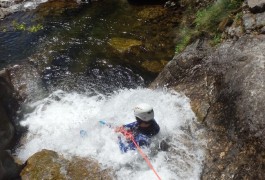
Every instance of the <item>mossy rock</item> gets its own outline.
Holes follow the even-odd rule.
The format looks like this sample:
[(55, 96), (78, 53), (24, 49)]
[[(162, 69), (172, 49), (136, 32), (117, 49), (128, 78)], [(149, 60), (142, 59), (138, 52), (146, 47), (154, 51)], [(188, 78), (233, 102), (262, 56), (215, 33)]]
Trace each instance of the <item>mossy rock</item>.
[(145, 61), (140, 65), (144, 68), (149, 71), (154, 73), (158, 73), (161, 72), (164, 67), (167, 63), (167, 61), (163, 60), (159, 60), (161, 61)]
[(79, 4), (74, 0), (51, 0), (45, 3), (40, 4), (36, 9), (39, 14), (39, 15), (43, 16), (58, 15), (62, 14), (65, 10), (70, 9), (74, 9), (79, 7)]
[(154, 19), (164, 15), (166, 13), (166, 9), (160, 6), (156, 6), (158, 7), (153, 7), (147, 8), (138, 13), (138, 15), (139, 17), (147, 20), (152, 19)]
[(70, 179), (80, 180), (89, 179), (94, 179), (92, 180), (101, 179), (105, 179), (109, 180), (112, 179), (109, 174), (110, 170), (101, 170), (100, 166), (95, 160), (89, 159), (82, 159), (78, 157), (73, 157), (72, 160), (68, 160), (59, 155), (55, 152), (50, 150), (45, 150), (45, 149), (41, 151), (36, 153), (27, 160), (26, 165), (22, 171), (20, 175), (21, 175), (22, 180), (35, 179), (63, 180)]
[(116, 37), (117, 38), (111, 38), (108, 43), (109, 43), (109, 45), (119, 52), (122, 53), (123, 53), (130, 50), (133, 47), (137, 46), (141, 46), (142, 44), (142, 42), (138, 40), (133, 39), (129, 39)]

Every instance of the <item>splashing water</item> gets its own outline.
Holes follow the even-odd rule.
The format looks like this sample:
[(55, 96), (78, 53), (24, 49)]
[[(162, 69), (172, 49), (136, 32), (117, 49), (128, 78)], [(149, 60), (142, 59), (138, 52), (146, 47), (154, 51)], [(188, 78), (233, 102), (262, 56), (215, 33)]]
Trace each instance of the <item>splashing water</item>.
[[(190, 107), (188, 98), (175, 92), (170, 92), (159, 90), (153, 90), (140, 88), (133, 90), (121, 90), (108, 96), (100, 94), (92, 96), (75, 93), (67, 93), (60, 90), (53, 92), (49, 97), (29, 105), (35, 108), (32, 112), (27, 114), (21, 124), (28, 127), (28, 131), (25, 143), (17, 151), (18, 157), (24, 161), (30, 156), (44, 148), (56, 151), (68, 157), (75, 155), (83, 157), (92, 157), (96, 159), (105, 167), (111, 167), (115, 172), (118, 179), (155, 179), (155, 176), (140, 155), (135, 151), (131, 151), (122, 155), (119, 149), (117, 142), (117, 134), (111, 129), (105, 126), (100, 125), (98, 121), (103, 119), (114, 125), (122, 125), (134, 121), (133, 111), (133, 107), (140, 102), (145, 102), (150, 104), (154, 107), (155, 117), (160, 126), (161, 130), (158, 136), (153, 139), (150, 149), (144, 149), (154, 167), (162, 179), (199, 179), (203, 157), (202, 140), (198, 141), (198, 137), (203, 131), (196, 128), (195, 117)], [(158, 150), (158, 144), (164, 139), (169, 143), (170, 147), (168, 151), (164, 151)], [(80, 130), (86, 130), (86, 136), (80, 136)]]

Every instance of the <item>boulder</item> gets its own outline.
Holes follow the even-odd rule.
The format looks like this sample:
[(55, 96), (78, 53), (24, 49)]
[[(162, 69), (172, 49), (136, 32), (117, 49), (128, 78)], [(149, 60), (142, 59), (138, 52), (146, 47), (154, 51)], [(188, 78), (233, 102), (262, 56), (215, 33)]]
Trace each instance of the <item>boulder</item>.
[(84, 159), (77, 157), (73, 157), (70, 161), (61, 156), (57, 153), (53, 151), (45, 149), (39, 152), (38, 152), (33, 155), (27, 160), (26, 165), (21, 172), (21, 176), (22, 180), (33, 179), (72, 179), (80, 180), (87, 179), (104, 179), (108, 180), (112, 179), (110, 175), (110, 169), (102, 169), (98, 163), (94, 160), (90, 159)]
[(114, 37), (109, 40), (108, 44), (112, 47), (117, 51), (120, 53), (126, 53), (124, 52), (128, 51), (133, 47), (142, 45), (142, 42), (138, 40), (132, 39), (128, 39), (124, 38)]
[(151, 72), (155, 73), (159, 73), (167, 63), (167, 61), (163, 60), (159, 61), (144, 61), (141, 65), (142, 67)]
[(158, 6), (156, 7), (152, 7), (146, 8), (139, 12), (138, 14), (139, 18), (141, 18), (145, 20), (149, 20), (157, 18), (164, 15), (166, 12), (166, 8), (165, 8)]
[(36, 10), (35, 10), (38, 15), (38, 16), (43, 17), (49, 16), (54, 15), (52, 16), (60, 15), (66, 11), (66, 10), (73, 9), (77, 9), (79, 7), (79, 3), (76, 3), (79, 1), (73, 0), (50, 0), (37, 6)]
[(247, 3), (251, 11), (254, 13), (264, 12), (265, 8), (265, 0), (247, 0)]
[(215, 50), (211, 50), (204, 41), (198, 41), (186, 48), (184, 52), (178, 55), (171, 61), (167, 65), (151, 85), (152, 88), (165, 87), (171, 88), (185, 93), (191, 100), (192, 107), (198, 118), (205, 126), (207, 130), (205, 135), (207, 140), (207, 153), (201, 179), (264, 179), (265, 165), (265, 105), (263, 101), (265, 98), (265, 93), (264, 89), (265, 83), (265, 35), (246, 35), (235, 41), (227, 41), (223, 43)]
[(26, 101), (36, 100), (39, 98), (43, 97), (45, 94), (44, 89), (42, 86), (42, 82), (41, 77), (37, 69), (32, 65), (30, 65), (26, 63), (20, 65), (16, 65), (11, 68), (9, 68), (10, 76), (10, 77), (12, 84), (17, 91), (21, 100), (28, 100)]

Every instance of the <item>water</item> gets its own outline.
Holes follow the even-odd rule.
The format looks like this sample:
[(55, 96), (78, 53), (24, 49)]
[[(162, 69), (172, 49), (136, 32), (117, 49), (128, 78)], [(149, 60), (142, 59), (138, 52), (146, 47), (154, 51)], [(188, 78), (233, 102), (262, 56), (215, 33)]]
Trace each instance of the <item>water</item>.
[[(25, 143), (17, 151), (17, 156), (21, 159), (25, 161), (28, 157), (42, 149), (50, 149), (63, 154), (67, 157), (75, 155), (83, 157), (92, 157), (98, 160), (104, 167), (113, 168), (118, 179), (155, 179), (155, 176), (140, 155), (135, 151), (131, 151), (125, 154), (120, 152), (117, 142), (117, 134), (111, 129), (98, 123), (102, 119), (114, 125), (122, 125), (134, 121), (133, 111), (133, 107), (140, 102), (145, 102), (153, 105), (155, 114), (155, 118), (161, 128), (159, 135), (153, 139), (152, 144), (150, 149), (144, 149), (144, 151), (149, 157), (152, 164), (162, 179), (199, 179), (203, 157), (203, 141), (200, 137), (202, 130), (197, 127), (194, 114), (191, 109), (188, 98), (177, 93), (160, 90), (153, 90), (142, 88), (136, 89), (124, 89), (107, 96), (102, 94), (93, 95), (87, 94), (69, 93), (59, 90), (54, 92), (44, 99), (29, 105), (35, 110), (26, 115), (21, 124), (28, 127), (28, 132), (25, 138)], [(159, 143), (165, 138), (170, 146), (169, 151), (164, 151), (158, 150)], [(85, 136), (80, 136), (81, 129), (87, 132)]]
[[(67, 72), (76, 73), (86, 73), (94, 66), (113, 65), (111, 66), (119, 65), (133, 70), (147, 79), (151, 76), (152, 80), (157, 74), (148, 71), (142, 66), (144, 62), (154, 62), (168, 61), (174, 56), (174, 46), (172, 29), (160, 25), (169, 18), (161, 16), (159, 21), (145, 20), (139, 13), (147, 7), (160, 7), (158, 6), (140, 6), (130, 5), (127, 1), (119, 0), (114, 1), (94, 2), (91, 4), (83, 4), (79, 6), (70, 5), (69, 10), (59, 11), (63, 8), (48, 8), (42, 4), (35, 9), (30, 11), (19, 11), (9, 16), (0, 23), (0, 50), (1, 54), (0, 61), (0, 67), (4, 67), (9, 64), (21, 63), (29, 60), (35, 64), (43, 71), (47, 66), (51, 68), (51, 71), (63, 74)], [(108, 44), (112, 38), (122, 38), (139, 40), (144, 43), (142, 46), (126, 53), (118, 53)], [(26, 29), (33, 26), (42, 25), (44, 28), (34, 33), (27, 30), (19, 30), (14, 27), (14, 22), (19, 25), (24, 24)], [(168, 22), (167, 24), (173, 24), (176, 22)], [(58, 3), (50, 6), (58, 6)]]
[[(16, 156), (23, 161), (42, 149), (50, 149), (69, 157), (78, 155), (85, 158), (92, 157), (96, 159), (102, 164), (102, 168), (112, 168), (118, 179), (155, 179), (155, 175), (149, 168), (136, 150), (124, 154), (120, 152), (117, 142), (117, 134), (109, 128), (100, 125), (99, 120), (104, 120), (115, 125), (121, 125), (134, 121), (132, 108), (137, 104), (143, 102), (149, 103), (154, 107), (155, 117), (161, 128), (160, 134), (154, 138), (150, 149), (144, 149), (154, 167), (162, 179), (199, 179), (204, 155), (203, 146), (202, 130), (197, 126), (195, 117), (190, 107), (189, 99), (176, 92), (165, 90), (152, 90), (144, 88), (156, 77), (157, 73), (151, 72), (143, 67), (141, 63), (164, 60), (168, 61), (174, 56), (174, 45), (169, 27), (159, 24), (169, 18), (160, 16), (160, 20), (147, 20), (138, 15), (146, 8), (158, 8), (152, 5), (138, 6), (132, 5), (123, 0), (115, 0), (111, 1), (100, 1), (64, 10), (54, 8), (59, 4), (53, 4), (50, 9), (41, 1), (30, 1), (13, 8), (16, 12), (0, 22), (1, 27), (0, 36), (0, 68), (8, 65), (24, 63), (30, 61), (40, 74), (40, 79), (30, 69), (24, 77), (33, 77), (26, 79), (29, 96), (23, 108), (24, 115), (20, 124), (28, 128), (27, 132), (15, 152)], [(109, 41), (115, 37), (141, 40), (144, 44), (139, 48), (122, 54), (118, 53), (109, 46)], [(25, 30), (21, 31), (14, 28), (14, 20), (19, 24), (25, 24), (25, 27), (41, 24), (44, 28), (34, 33)], [(171, 146), (167, 151), (163, 151), (158, 147), (164, 139)], [(29, 8), (30, 11), (21, 11)]]

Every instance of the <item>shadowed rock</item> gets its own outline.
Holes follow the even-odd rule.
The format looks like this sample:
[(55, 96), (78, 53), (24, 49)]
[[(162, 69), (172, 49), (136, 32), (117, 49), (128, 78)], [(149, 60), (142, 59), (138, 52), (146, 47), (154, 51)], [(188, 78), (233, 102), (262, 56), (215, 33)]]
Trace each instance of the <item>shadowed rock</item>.
[(10, 154), (5, 151), (7, 149), (11, 148), (12, 145), (14, 141), (15, 130), (14, 126), (15, 122), (16, 112), (18, 110), (19, 106), (17, 92), (15, 91), (10, 78), (10, 74), (9, 70), (4, 70), (0, 71), (0, 179), (5, 179), (14, 178), (18, 176), (19, 170), (18, 166), (14, 161)]
[(254, 13), (264, 12), (265, 8), (265, 0), (247, 0), (248, 5), (251, 11)]
[(235, 41), (228, 41), (223, 43), (215, 50), (210, 51), (209, 47), (202, 41), (198, 41), (186, 48), (184, 52), (176, 56), (165, 68), (151, 85), (151, 87), (168, 87), (185, 93), (191, 100), (191, 105), (199, 120), (204, 124), (207, 129), (206, 138), (208, 139), (205, 166), (201, 178), (204, 179), (264, 179), (265, 165), (265, 115), (264, 111), (265, 107), (264, 101), (265, 97), (265, 93), (264, 89), (265, 85), (265, 35), (260, 35), (254, 36), (246, 35)]

